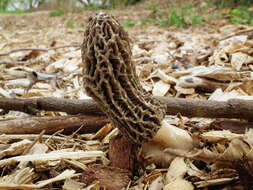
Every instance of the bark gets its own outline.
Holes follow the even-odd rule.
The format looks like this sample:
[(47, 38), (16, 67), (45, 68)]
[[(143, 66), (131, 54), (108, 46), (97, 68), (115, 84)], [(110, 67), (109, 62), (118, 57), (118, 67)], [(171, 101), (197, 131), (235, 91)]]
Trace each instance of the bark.
[(217, 118), (236, 118), (252, 120), (253, 116), (253, 101), (234, 99), (229, 100), (225, 102), (204, 100), (193, 100), (189, 99), (173, 98), (168, 98), (160, 97), (159, 99), (166, 103), (167, 107), (167, 114), (171, 114), (171, 115), (179, 113), (184, 116), (191, 117)]
[(127, 186), (130, 180), (131, 174), (129, 171), (114, 167), (106, 166), (95, 164), (94, 165), (88, 166), (89, 167), (85, 170), (84, 171), (81, 177), (81, 181), (86, 184), (89, 185), (95, 182), (95, 181), (100, 183), (99, 184), (100, 186), (110, 190), (120, 190)]
[(125, 138), (121, 133), (110, 140), (109, 145), (109, 150), (108, 154), (110, 162), (110, 165), (117, 168), (124, 169), (129, 171), (134, 172), (134, 161), (136, 160), (135, 155), (136, 157), (136, 152), (137, 148), (136, 145), (132, 144), (127, 138)]
[(80, 131), (78, 132), (87, 133), (93, 133), (97, 131), (109, 121), (108, 119), (104, 117), (90, 116), (57, 116), (51, 117), (47, 116), (45, 117), (29, 117), (20, 119), (6, 120), (0, 122), (0, 134), (37, 134), (41, 133), (42, 130), (45, 130), (45, 134), (52, 134), (62, 129), (64, 129), (63, 133), (67, 134), (72, 133), (81, 127)]
[(239, 134), (245, 134), (245, 130), (246, 131), (251, 128), (252, 130), (253, 128), (253, 123), (244, 120), (230, 119), (217, 119), (212, 122), (210, 126), (208, 126), (203, 130), (229, 130), (234, 133)]
[(0, 109), (9, 110), (19, 111), (31, 114), (34, 114), (38, 112), (43, 110), (48, 111), (56, 111), (65, 112), (69, 114), (75, 114), (96, 115), (104, 115), (97, 104), (92, 100), (75, 100), (56, 98), (48, 98), (26, 99), (20, 99), (4, 98), (0, 98)]
[[(184, 116), (191, 117), (218, 118), (236, 118), (252, 120), (253, 116), (253, 101), (234, 99), (229, 100), (225, 102), (204, 100), (197, 100), (177, 98), (155, 97), (160, 100), (167, 105), (167, 114), (171, 115), (180, 114)], [(24, 112), (32, 114), (36, 113), (41, 110), (50, 111), (56, 111), (65, 112), (69, 114), (99, 115), (104, 115), (95, 101), (91, 99), (85, 100), (72, 100), (60, 98), (48, 98), (26, 99), (22, 99), (0, 98), (0, 109), (7, 110), (12, 110)]]

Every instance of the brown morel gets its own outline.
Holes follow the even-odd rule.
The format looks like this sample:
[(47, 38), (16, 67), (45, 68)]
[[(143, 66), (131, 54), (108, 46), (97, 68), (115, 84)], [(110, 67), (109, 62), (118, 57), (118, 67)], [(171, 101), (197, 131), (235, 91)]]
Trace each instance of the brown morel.
[[(149, 162), (160, 162), (160, 158), (164, 158), (163, 153), (164, 148), (168, 147), (178, 149), (190, 150), (193, 146), (193, 140), (187, 131), (168, 124), (164, 119), (165, 115), (166, 106), (156, 99), (142, 88), (141, 84), (136, 74), (136, 69), (134, 64), (131, 59), (131, 50), (129, 37), (117, 20), (113, 17), (104, 13), (100, 13), (90, 19), (84, 35), (84, 40), (82, 48), (82, 57), (84, 69), (84, 86), (88, 94), (96, 101), (111, 120), (114, 126), (118, 128), (124, 136), (136, 145), (142, 145), (142, 154), (145, 158), (149, 158)], [(166, 156), (166, 164), (172, 160)], [(117, 149), (121, 150), (124, 145)]]
[(138, 144), (142, 144), (152, 139), (159, 129), (161, 125), (161, 121), (164, 119), (166, 107), (158, 100), (152, 97), (152, 95), (144, 90), (136, 74), (136, 69), (134, 64), (131, 59), (131, 52), (130, 41), (128, 35), (120, 24), (114, 17), (104, 13), (100, 13), (90, 19), (84, 35), (84, 41), (82, 47), (82, 58), (84, 66), (84, 86), (88, 95), (98, 102), (102, 109), (107, 115), (115, 126), (128, 138), (133, 142)]

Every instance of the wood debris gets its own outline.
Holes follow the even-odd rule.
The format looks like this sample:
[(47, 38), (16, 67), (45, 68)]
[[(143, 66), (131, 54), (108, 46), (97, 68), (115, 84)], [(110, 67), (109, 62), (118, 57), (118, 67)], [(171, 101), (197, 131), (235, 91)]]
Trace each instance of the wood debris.
[[(105, 188), (118, 190), (123, 187), (129, 190), (143, 189), (156, 190), (183, 189), (181, 190), (204, 189), (252, 189), (253, 136), (252, 127), (252, 111), (242, 112), (241, 109), (248, 110), (252, 109), (251, 104), (243, 104), (244, 108), (238, 106), (241, 100), (253, 101), (252, 75), (253, 67), (253, 38), (248, 34), (253, 28), (233, 27), (225, 26), (217, 28), (213, 26), (206, 28), (191, 28), (179, 30), (153, 27), (128, 29), (129, 35), (132, 40), (132, 48), (133, 60), (137, 67), (137, 73), (144, 89), (161, 98), (168, 105), (166, 120), (174, 127), (180, 128), (190, 133), (193, 138), (194, 149), (190, 151), (169, 148), (164, 151), (156, 150), (146, 157), (140, 157), (142, 166), (134, 170), (134, 177), (129, 172), (111, 166), (109, 147), (109, 141), (118, 135), (118, 130), (113, 128), (97, 106), (86, 94), (83, 88), (80, 45), (83, 37), (83, 28), (66, 28), (69, 18), (83, 26), (88, 13), (75, 13), (55, 19), (48, 17), (48, 13), (34, 13), (30, 15), (8, 16), (0, 16), (1, 27), (0, 46), (0, 107), (0, 164), (1, 170), (0, 189), (73, 189), (92, 190)], [(209, 105), (205, 104), (206, 100), (219, 102), (215, 105), (223, 105), (227, 110), (213, 110), (214, 104)], [(126, 16), (124, 12), (113, 12), (120, 20), (124, 20)], [(226, 117), (232, 120), (221, 118), (230, 111)], [(83, 111), (85, 106), (89, 107), (89, 111)], [(25, 27), (20, 28), (20, 19)], [(63, 105), (55, 110), (55, 105)], [(33, 23), (41, 23), (35, 27)]]

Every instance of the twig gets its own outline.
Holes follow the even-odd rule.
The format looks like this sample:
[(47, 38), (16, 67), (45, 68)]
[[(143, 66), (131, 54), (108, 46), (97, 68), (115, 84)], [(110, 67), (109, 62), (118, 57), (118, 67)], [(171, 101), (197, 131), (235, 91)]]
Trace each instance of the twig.
[(74, 44), (72, 45), (67, 45), (55, 47), (45, 48), (26, 48), (16, 49), (9, 51), (10, 52), (0, 54), (0, 56), (7, 56), (13, 53), (21, 51), (46, 51), (44, 52), (51, 50), (60, 49), (60, 48), (75, 47), (80, 47), (80, 44)]
[[(58, 137), (59, 136), (55, 136), (63, 132), (64, 130), (65, 129), (60, 129), (62, 130), (57, 131), (51, 135), (50, 136), (45, 142), (45, 144), (49, 144), (47, 143), (52, 139), (54, 139), (54, 137)], [(64, 138), (61, 140), (65, 140), (65, 137), (61, 137), (59, 138)], [(44, 134), (44, 136), (45, 136), (45, 135)]]
[[(10, 140), (10, 141), (14, 140), (18, 140), (27, 139), (33, 140), (38, 138), (39, 134), (17, 134), (19, 135), (11, 134), (2, 134), (4, 135), (0, 135), (0, 140), (5, 141)], [(64, 141), (65, 139), (65, 137), (55, 136), (55, 133), (51, 135), (44, 135), (40, 138), (43, 139), (49, 140), (47, 139), (58, 141)]]
[(239, 31), (225, 37), (224, 37), (221, 39), (219, 40), (221, 41), (225, 40), (234, 36), (236, 36), (247, 33), (253, 32), (253, 28), (249, 28), (251, 29), (247, 29)]
[(38, 134), (40, 135), (36, 137), (38, 138), (35, 138), (31, 145), (28, 146), (30, 147), (27, 147), (24, 151), (22, 155), (26, 155), (36, 143), (40, 140), (41, 140), (41, 139), (45, 132), (45, 130), (42, 130), (40, 134)]
[[(167, 105), (167, 114), (171, 115), (175, 115), (179, 113), (184, 116), (193, 117), (218, 118), (235, 118), (252, 120), (253, 116), (253, 101), (243, 100), (237, 99), (233, 99), (226, 101), (220, 101), (198, 100), (187, 99), (179, 98), (175, 98), (155, 97)], [(57, 111), (61, 112), (65, 112), (69, 114), (74, 114), (97, 115), (104, 115), (97, 103), (93, 99), (79, 100), (74, 100), (59, 98), (48, 98), (26, 99), (0, 98), (0, 109), (7, 110), (12, 110), (19, 111), (27, 113), (33, 113), (32, 109), (33, 110)]]
[(74, 135), (78, 133), (83, 127), (85, 125), (81, 125), (79, 128), (70, 135), (66, 137), (65, 142), (64, 140), (62, 144), (61, 144), (59, 149), (62, 149), (67, 142), (74, 137)]
[(64, 133), (67, 134), (71, 134), (77, 129), (81, 126), (83, 126), (80, 131), (83, 133), (89, 133), (96, 132), (103, 126), (109, 122), (109, 121), (106, 117), (96, 116), (83, 116), (77, 115), (75, 116), (56, 116), (52, 117), (48, 116), (42, 117), (29, 117), (18, 119), (8, 120), (4, 120), (0, 122), (0, 134), (37, 134), (41, 133), (41, 131), (45, 130), (45, 134), (52, 134), (61, 129), (64, 129)]

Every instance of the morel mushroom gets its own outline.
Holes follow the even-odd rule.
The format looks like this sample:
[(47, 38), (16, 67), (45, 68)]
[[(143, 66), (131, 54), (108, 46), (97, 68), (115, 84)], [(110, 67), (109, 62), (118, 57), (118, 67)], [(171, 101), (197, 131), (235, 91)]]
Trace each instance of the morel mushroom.
[[(163, 120), (166, 112), (166, 106), (143, 89), (137, 76), (135, 66), (131, 59), (131, 49), (128, 35), (116, 19), (108, 14), (100, 13), (90, 19), (84, 35), (84, 41), (82, 47), (82, 59), (84, 66), (84, 86), (88, 95), (92, 97), (100, 106), (103, 111), (111, 120), (114, 126), (118, 128), (122, 133), (124, 135), (134, 143), (141, 145), (145, 142), (155, 139), (167, 146), (168, 143), (160, 139), (161, 135), (164, 139), (164, 133), (167, 133), (166, 129), (161, 129), (161, 132), (158, 131), (164, 122)], [(183, 146), (191, 147), (192, 140), (189, 134), (185, 131), (169, 125), (169, 135), (175, 138), (183, 133), (186, 133), (186, 140)], [(164, 124), (165, 128), (168, 128), (168, 124)], [(160, 137), (154, 137), (157, 133)], [(173, 145), (178, 142), (172, 142)]]

